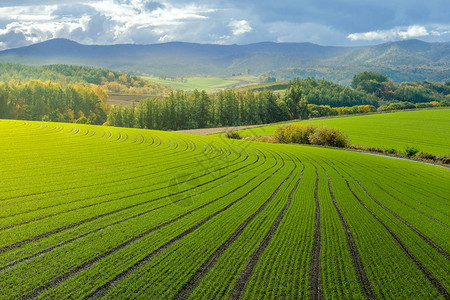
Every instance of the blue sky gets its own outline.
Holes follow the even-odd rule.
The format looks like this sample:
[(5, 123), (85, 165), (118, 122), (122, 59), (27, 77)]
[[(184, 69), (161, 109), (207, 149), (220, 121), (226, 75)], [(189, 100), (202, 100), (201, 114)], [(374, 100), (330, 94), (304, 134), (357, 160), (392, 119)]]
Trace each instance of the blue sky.
[(145, 44), (178, 41), (223, 44), (246, 44), (265, 41), (284, 42), (310, 42), (323, 45), (354, 46), (380, 43), (390, 41), (414, 38), (432, 42), (443, 41), (450, 41), (450, 2), (446, 0), (380, 0), (376, 1), (352, 0), (290, 0), (268, 1), (229, 0), (209, 1), (153, 0), (86, 0), (82, 1), (26, 0), (0, 0), (0, 50), (23, 46), (54, 38), (68, 38), (84, 44), (105, 44), (128, 43)]

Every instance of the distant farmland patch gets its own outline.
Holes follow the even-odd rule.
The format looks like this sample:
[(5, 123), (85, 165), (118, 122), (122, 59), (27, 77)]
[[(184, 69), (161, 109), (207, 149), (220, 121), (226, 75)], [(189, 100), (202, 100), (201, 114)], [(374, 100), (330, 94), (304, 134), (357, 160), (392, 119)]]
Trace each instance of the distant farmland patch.
[(197, 77), (177, 78), (173, 78), (165, 77), (167, 78), (155, 77), (144, 77), (143, 78), (155, 83), (157, 83), (169, 87), (173, 89), (182, 90), (196, 90), (215, 91), (227, 88), (232, 88), (237, 86), (242, 85), (248, 84), (257, 80), (257, 77), (251, 76), (227, 77)]

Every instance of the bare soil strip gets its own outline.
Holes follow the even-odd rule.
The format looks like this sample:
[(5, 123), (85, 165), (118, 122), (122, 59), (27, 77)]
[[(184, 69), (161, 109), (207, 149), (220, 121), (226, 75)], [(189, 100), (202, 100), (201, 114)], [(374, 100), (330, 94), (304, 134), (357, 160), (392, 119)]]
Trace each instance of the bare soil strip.
[(447, 258), (449, 261), (450, 257), (450, 254), (443, 249), (432, 241), (429, 237), (426, 236), (420, 231), (415, 227), (401, 217), (397, 214), (385, 206), (373, 197), (364, 187), (360, 182), (353, 178), (354, 181), (358, 183), (365, 193), (377, 204), (390, 213), (396, 218), (406, 225), (407, 226), (426, 242), (437, 251)]
[[(88, 296), (87, 299), (95, 299), (103, 295), (112, 287), (118, 284), (122, 280), (128, 276), (132, 273), (146, 264), (157, 255), (177, 241), (180, 240), (187, 235), (191, 233), (201, 226), (214, 217), (227, 210), (240, 201), (244, 199), (258, 188), (265, 182), (276, 174), (280, 170), (284, 167), (284, 160), (282, 166), (281, 166), (243, 196), (232, 202), (223, 208), (202, 220), (184, 232), (163, 245), (145, 257), (123, 272), (114, 277), (114, 278), (100, 287), (95, 291)], [(221, 198), (226, 196), (224, 194)]]
[(375, 183), (378, 187), (379, 188), (391, 197), (406, 206), (434, 221), (445, 227), (450, 228), (448, 225), (443, 223), (432, 216), (429, 215), (421, 211), (405, 202), (396, 197), (387, 191), (379, 185), (380, 184)]
[[(102, 214), (74, 223), (63, 226), (39, 235), (35, 236), (29, 238), (0, 248), (0, 253), (2, 253), (21, 246), (41, 239), (51, 235), (80, 225), (89, 222), (96, 220), (102, 217), (108, 216), (121, 211), (139, 206), (152, 202), (180, 194), (189, 191), (218, 180), (224, 178), (230, 174), (250, 166), (247, 164), (233, 171), (217, 177), (211, 180), (190, 188), (182, 191), (177, 192), (164, 196), (142, 202), (126, 207), (122, 208)], [(148, 192), (135, 193), (135, 194), (110, 200), (103, 202), (109, 202), (118, 200), (133, 196), (137, 196), (149, 193)], [(190, 178), (188, 181), (196, 179), (200, 177), (208, 175), (221, 169), (217, 169), (208, 173), (195, 178)], [(238, 163), (244, 162), (248, 157), (248, 152), (246, 157), (243, 161)], [(170, 186), (167, 186), (159, 189), (165, 189)], [(173, 186), (180, 184), (178, 183), (174, 183)], [(226, 166), (222, 168), (227, 168), (230, 166)], [(257, 160), (252, 163), (253, 164), (257, 162)]]
[[(109, 250), (109, 251), (98, 256), (70, 271), (62, 275), (48, 283), (31, 292), (23, 298), (25, 299), (30, 299), (38, 296), (46, 290), (56, 286), (66, 280), (89, 268), (94, 264), (109, 255), (113, 254), (149, 234), (163, 227), (173, 223), (223, 198), (233, 193), (237, 190), (246, 185), (264, 172), (276, 166), (278, 162), (277, 160), (275, 165), (264, 171), (246, 182), (242, 185), (210, 202), (207, 203), (178, 217), (165, 223), (159, 225), (150, 229), (143, 233)], [(208, 220), (214, 216), (227, 209), (255, 190), (261, 183), (245, 195), (227, 206), (223, 209), (217, 212), (198, 223), (183, 233), (179, 237), (176, 237), (153, 252), (152, 253), (158, 253), (169, 246), (173, 243), (196, 229)], [(130, 268), (128, 275), (124, 275), (127, 271), (120, 274), (117, 276), (123, 276), (123, 278), (127, 276), (134, 271), (135, 266), (140, 263), (144, 263), (145, 258)], [(106, 291), (110, 286), (106, 284), (97, 290), (103, 289)], [(267, 178), (264, 181), (272, 176), (282, 168), (279, 168)], [(151, 253), (147, 258), (149, 260), (154, 257)], [(118, 279), (115, 277), (111, 282)]]
[[(201, 279), (208, 273), (210, 269), (214, 266), (218, 259), (229, 246), (235, 242), (245, 229), (250, 222), (262, 212), (265, 208), (274, 198), (278, 192), (284, 184), (291, 176), (296, 169), (297, 165), (295, 166), (288, 176), (284, 180), (277, 188), (269, 198), (269, 199), (260, 206), (258, 210), (248, 217), (218, 249), (213, 253), (211, 255), (200, 267), (183, 286), (178, 292), (174, 299), (184, 299), (188, 298), (191, 293), (198, 285)], [(285, 166), (285, 160), (281, 157), (283, 163), (280, 169)]]
[(317, 166), (313, 165), (315, 169), (316, 174), (316, 178), (314, 194), (315, 204), (316, 206), (315, 215), (314, 238), (312, 250), (312, 258), (310, 264), (310, 270), (309, 275), (310, 281), (309, 285), (310, 295), (310, 299), (316, 300), (319, 299), (323, 299), (323, 290), (321, 280), (321, 265), (320, 261), (321, 247), (321, 238), (320, 207), (320, 203), (318, 195), (319, 176)]
[[(131, 216), (114, 222), (105, 226), (101, 227), (95, 229), (73, 238), (62, 242), (48, 248), (42, 250), (29, 256), (23, 258), (12, 262), (0, 268), (0, 272), (6, 269), (11, 268), (18, 264), (49, 252), (55, 249), (73, 242), (89, 235), (103, 230), (132, 219), (145, 215), (149, 213), (160, 209), (177, 203), (187, 199), (207, 192), (217, 187), (218, 186), (214, 186), (195, 194), (190, 195), (186, 197), (161, 206), (144, 211), (136, 215)], [(246, 185), (261, 174), (258, 174), (243, 184), (234, 189), (222, 197), (211, 201), (204, 205), (188, 213), (190, 214), (195, 211), (205, 207), (217, 201), (225, 196), (227, 196)], [(241, 175), (241, 173), (226, 181), (224, 184)], [(263, 166), (267, 161), (265, 155), (264, 154), (264, 159)], [(259, 166), (256, 166), (246, 171), (247, 172)], [(187, 214), (183, 216), (187, 216)]]
[(445, 299), (450, 299), (450, 295), (446, 288), (441, 284), (439, 280), (434, 277), (434, 276), (406, 246), (394, 232), (369, 208), (365, 205), (362, 201), (354, 192), (351, 188), (346, 178), (341, 175), (344, 179), (349, 189), (361, 205), (381, 224), (389, 233), (404, 252), (416, 265), (421, 271), (424, 275), (436, 289)]
[(254, 269), (260, 257), (269, 244), (278, 228), (281, 222), (289, 208), (292, 201), (293, 195), (301, 181), (305, 167), (302, 163), (303, 167), (300, 176), (295, 185), (291, 191), (289, 195), (288, 200), (285, 206), (278, 216), (266, 235), (252, 255), (245, 266), (243, 270), (239, 275), (230, 296), (230, 299), (241, 299), (247, 283), (253, 274)]
[(346, 221), (344, 216), (338, 205), (333, 192), (331, 185), (331, 179), (323, 166), (322, 166), (328, 179), (328, 184), (329, 192), (336, 210), (337, 211), (346, 235), (348, 245), (352, 259), (353, 263), (355, 267), (358, 278), (362, 288), (362, 290), (367, 299), (377, 299), (376, 295), (374, 291), (371, 283), (364, 267), (364, 265), (358, 251), (351, 229)]

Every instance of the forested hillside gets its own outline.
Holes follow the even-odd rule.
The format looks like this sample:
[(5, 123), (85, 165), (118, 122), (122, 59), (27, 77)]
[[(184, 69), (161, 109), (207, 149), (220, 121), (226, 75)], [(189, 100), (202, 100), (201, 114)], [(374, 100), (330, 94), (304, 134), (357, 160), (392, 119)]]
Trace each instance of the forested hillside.
[(51, 81), (55, 82), (66, 83), (93, 84), (99, 85), (107, 91), (115, 93), (143, 94), (148, 95), (163, 95), (168, 94), (169, 89), (159, 84), (145, 80), (138, 76), (123, 73), (100, 68), (59, 64), (40, 66), (33, 66), (11, 63), (0, 63), (0, 81), (6, 82), (15, 81), (25, 82), (31, 80)]
[(82, 123), (86, 123), (100, 125), (106, 121), (108, 108), (106, 101), (107, 96), (102, 88), (96, 85), (88, 86), (84, 86), (80, 84), (64, 84), (52, 82), (43, 82), (39, 80), (34, 80), (24, 83), (0, 83), (0, 119), (38, 120), (59, 122)]

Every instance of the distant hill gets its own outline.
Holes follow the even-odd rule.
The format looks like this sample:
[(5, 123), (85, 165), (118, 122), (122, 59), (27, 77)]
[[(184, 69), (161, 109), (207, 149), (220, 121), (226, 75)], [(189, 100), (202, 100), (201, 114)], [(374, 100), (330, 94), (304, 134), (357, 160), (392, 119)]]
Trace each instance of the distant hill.
[(450, 80), (450, 43), (428, 43), (416, 40), (386, 43), (374, 46), (360, 47), (339, 47), (321, 46), (309, 43), (276, 43), (268, 42), (245, 45), (217, 45), (176, 42), (147, 45), (84, 45), (65, 39), (55, 39), (21, 48), (0, 51), (0, 62), (13, 62), (37, 65), (56, 63), (84, 65), (119, 70), (127, 73), (175, 76), (212, 75), (216, 76), (250, 72), (255, 75), (266, 73), (280, 80), (311, 76), (323, 78), (345, 84), (350, 82), (354, 74), (368, 70), (383, 73), (395, 81), (430, 80), (444, 82)]

